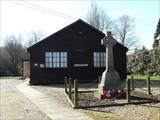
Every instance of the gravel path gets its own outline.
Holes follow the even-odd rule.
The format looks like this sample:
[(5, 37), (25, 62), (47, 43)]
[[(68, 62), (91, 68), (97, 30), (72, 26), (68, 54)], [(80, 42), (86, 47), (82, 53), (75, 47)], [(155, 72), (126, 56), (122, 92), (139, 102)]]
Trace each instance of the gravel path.
[(18, 80), (15, 78), (9, 79), (7, 78), (3, 79), (1, 77), (0, 82), (0, 120), (50, 120), (50, 118), (43, 113), (29, 100), (23, 94), (17, 90), (16, 85), (17, 85), (23, 82), (23, 80)]
[[(90, 108), (82, 110), (84, 112), (93, 112), (97, 111), (99, 114), (99, 111), (101, 111), (100, 113), (104, 114), (102, 116), (103, 118), (105, 113), (105, 119), (107, 115), (110, 114), (114, 115), (114, 117), (119, 118), (120, 118), (123, 120), (152, 120), (153, 117), (153, 120), (159, 120), (160, 118), (160, 103), (155, 103), (157, 104), (149, 103), (151, 104), (136, 105), (132, 105), (118, 106), (114, 107)], [(70, 106), (66, 98), (64, 95), (64, 90), (63, 85), (52, 85), (48, 86), (31, 86), (34, 88), (54, 98), (55, 99), (59, 100), (59, 102), (65, 106), (71, 107)], [(155, 82), (155, 86), (153, 82), (152, 81), (152, 85), (154, 85), (152, 88), (152, 93), (155, 95), (159, 95), (160, 93), (159, 82)], [(86, 90), (86, 88), (90, 88), (91, 90), (95, 90), (97, 87), (97, 85), (93, 84), (94, 85), (87, 84), (83, 84), (85, 85), (78, 85), (80, 86), (80, 90)], [(143, 87), (141, 88), (136, 88), (137, 91), (141, 91), (146, 92), (144, 86), (145, 83), (142, 83)], [(92, 87), (93, 86), (95, 87)]]
[[(152, 104), (136, 105), (128, 105), (117, 107), (110, 107), (100, 108), (102, 109), (96, 108), (89, 109), (87, 110), (95, 111), (99, 111), (107, 113), (111, 113), (122, 119), (131, 120), (153, 120), (151, 119), (156, 120), (160, 120), (157, 118), (160, 118), (160, 105), (159, 103), (157, 104)], [(152, 119), (155, 118), (157, 119)]]

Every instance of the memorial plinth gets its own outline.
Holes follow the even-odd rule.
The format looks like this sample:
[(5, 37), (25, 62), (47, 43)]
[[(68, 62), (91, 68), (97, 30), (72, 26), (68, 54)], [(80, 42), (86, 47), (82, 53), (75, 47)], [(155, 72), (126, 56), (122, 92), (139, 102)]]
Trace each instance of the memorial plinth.
[(103, 38), (102, 43), (106, 48), (106, 70), (103, 72), (100, 84), (99, 85), (99, 90), (100, 94), (106, 94), (106, 91), (109, 91), (111, 94), (111, 92), (116, 90), (119, 91), (123, 91), (124, 89), (124, 83), (120, 78), (119, 74), (114, 67), (113, 49), (113, 46), (117, 43), (115, 39), (112, 37), (111, 32), (107, 32), (107, 36)]

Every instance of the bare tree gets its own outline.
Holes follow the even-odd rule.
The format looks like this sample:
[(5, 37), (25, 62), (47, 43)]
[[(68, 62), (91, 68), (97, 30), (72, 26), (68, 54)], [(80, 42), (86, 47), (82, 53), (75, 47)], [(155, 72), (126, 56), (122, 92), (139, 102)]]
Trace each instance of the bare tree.
[(138, 47), (138, 40), (135, 34), (135, 30), (134, 19), (127, 15), (124, 15), (120, 17), (115, 21), (114, 26), (114, 36), (117, 37), (115, 38), (121, 42), (121, 44), (122, 44), (128, 47), (129, 48), (133, 49), (137, 47)]
[(9, 67), (9, 63), (8, 65), (9, 61), (9, 57), (7, 53), (4, 48), (4, 46), (1, 46), (0, 49), (0, 77), (3, 76), (7, 75), (11, 75), (11, 74), (8, 70), (7, 68)]
[(22, 66), (22, 60), (24, 59), (28, 59), (29, 57), (29, 53), (28, 55), (26, 47), (30, 46), (37, 42), (41, 39), (43, 35), (42, 32), (38, 31), (33, 31), (29, 39), (29, 43), (27, 43), (27, 46), (24, 46), (22, 43), (24, 40), (24, 39), (20, 34), (19, 36), (11, 35), (7, 36), (4, 40), (5, 42), (4, 47), (0, 47), (0, 59), (1, 57), (0, 64), (0, 74), (3, 75), (11, 75), (16, 76), (21, 74)]
[(8, 68), (5, 69), (11, 72), (9, 73), (12, 73), (12, 75), (20, 75), (21, 71), (21, 65), (22, 59), (26, 59), (28, 57), (27, 54), (26, 50), (23, 46), (21, 42), (23, 40), (22, 37), (19, 36), (17, 37), (13, 35), (11, 35), (5, 38), (5, 45), (4, 49), (7, 53), (8, 57), (7, 59), (8, 63), (7, 64), (9, 65)]
[(40, 31), (32, 31), (28, 41), (28, 45), (26, 46), (30, 46), (36, 43), (41, 40), (44, 35), (44, 33), (43, 32), (39, 30)]
[(126, 46), (131, 50), (139, 47), (140, 45), (136, 36), (135, 31), (135, 27), (134, 23), (135, 23), (133, 18), (127, 15), (123, 15), (113, 22), (103, 9), (99, 7), (98, 6), (96, 3), (92, 3), (92, 4), (87, 16), (87, 22), (91, 25), (103, 32), (109, 31), (107, 30), (113, 31), (113, 36), (122, 44)]
[(99, 6), (95, 3), (93, 1), (90, 9), (87, 15), (87, 22), (94, 27), (100, 30), (101, 31), (108, 31), (106, 30), (110, 29), (111, 23), (112, 23), (110, 18), (102, 8), (98, 7)]

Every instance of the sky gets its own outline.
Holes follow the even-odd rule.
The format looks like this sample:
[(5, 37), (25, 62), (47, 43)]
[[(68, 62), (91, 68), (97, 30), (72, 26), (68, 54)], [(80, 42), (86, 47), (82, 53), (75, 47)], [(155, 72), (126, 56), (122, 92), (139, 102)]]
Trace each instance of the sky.
[[(61, 1), (55, 0), (51, 1), (49, 0), (45, 1), (41, 0), (32, 0), (34, 1), (28, 0), (2, 0), (0, 3), (0, 45), (4, 45), (5, 41), (4, 40), (6, 36), (11, 35), (21, 35), (25, 37), (24, 45), (27, 41), (28, 37), (32, 31), (41, 31), (44, 35), (46, 37), (61, 29), (75, 21), (80, 18), (81, 19), (86, 20), (87, 13), (91, 5), (92, 1), (86, 0), (65, 0), (67, 1), (59, 0)], [(129, 15), (135, 19), (135, 31), (137, 36), (139, 40), (140, 45), (150, 49), (152, 46), (154, 40), (153, 37), (156, 30), (156, 26), (160, 17), (160, 1), (158, 0), (101, 0), (95, 0), (99, 7), (105, 10), (108, 15), (113, 19), (117, 19), (119, 17), (123, 15)], [(42, 6), (37, 8), (38, 7), (34, 5)]]

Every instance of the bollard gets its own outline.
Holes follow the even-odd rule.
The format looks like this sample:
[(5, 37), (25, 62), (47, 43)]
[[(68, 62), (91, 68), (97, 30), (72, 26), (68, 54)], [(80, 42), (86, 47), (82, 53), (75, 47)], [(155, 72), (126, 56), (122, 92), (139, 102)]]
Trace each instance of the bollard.
[(69, 90), (68, 94), (70, 99), (71, 99), (72, 91), (72, 80), (71, 82), (72, 78), (69, 78), (68, 80), (69, 86)]
[(74, 80), (74, 103), (75, 107), (78, 107), (78, 80)]
[(147, 79), (147, 86), (148, 94), (150, 95), (151, 94), (150, 83), (150, 76), (148, 76)]
[(67, 76), (65, 76), (64, 79), (64, 83), (65, 93), (68, 93), (67, 88)]
[(130, 101), (130, 79), (127, 79), (126, 82), (126, 95), (127, 103), (130, 103), (131, 99)]
[(136, 90), (134, 88), (134, 76), (132, 74), (131, 79), (131, 86), (132, 90)]

